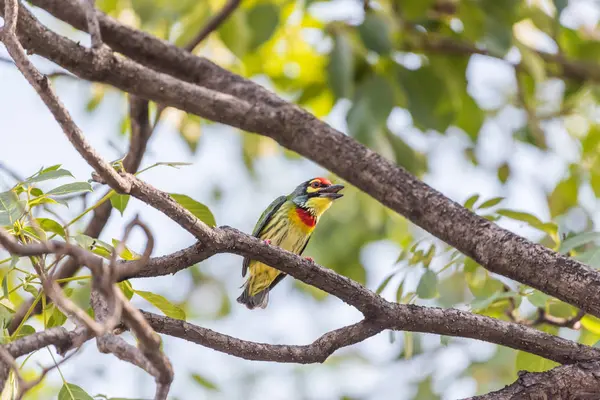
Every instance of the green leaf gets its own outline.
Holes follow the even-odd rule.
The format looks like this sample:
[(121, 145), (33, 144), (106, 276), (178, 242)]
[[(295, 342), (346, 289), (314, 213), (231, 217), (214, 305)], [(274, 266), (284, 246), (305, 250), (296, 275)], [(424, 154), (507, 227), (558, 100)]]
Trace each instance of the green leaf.
[(92, 188), (89, 182), (74, 182), (72, 183), (66, 184), (58, 187), (47, 192), (46, 191), (46, 195), (62, 195), (83, 192), (92, 192)]
[(18, 196), (12, 191), (8, 191), (6, 192), (0, 193), (0, 226), (4, 226), (13, 225), (23, 214), (24, 216), (25, 206), (24, 202), (19, 200)]
[(64, 229), (61, 224), (56, 221), (49, 218), (36, 218), (36, 221), (40, 228), (46, 232), (54, 233), (62, 237), (66, 237), (66, 233)]
[[(119, 256), (123, 259), (129, 261), (135, 260), (141, 258), (141, 255), (132, 251), (126, 246), (124, 246), (123, 250)], [(112, 239), (113, 248), (117, 249), (117, 247), (120, 243), (120, 241), (116, 239)]]
[(170, 193), (170, 196), (178, 203), (207, 225), (211, 227), (215, 227), (216, 223), (215, 219), (212, 213), (208, 207), (203, 204), (196, 201), (186, 195)]
[(54, 166), (43, 170), (29, 178), (24, 182), (30, 184), (32, 183), (61, 178), (62, 177), (66, 177), (68, 176), (74, 178), (74, 176), (69, 171), (62, 169), (51, 169), (57, 166)]
[(28, 325), (23, 325), (16, 336), (17, 338), (21, 338), (32, 334), (36, 332), (36, 331), (32, 326)]
[(98, 239), (93, 238), (84, 234), (77, 234), (74, 238), (77, 243), (82, 247), (93, 252), (93, 253), (101, 256), (108, 259), (110, 258), (113, 251), (113, 247), (107, 243), (102, 241)]
[(57, 307), (53, 306), (52, 310), (53, 310), (47, 322), (46, 327), (49, 328), (57, 326), (62, 326), (65, 322), (67, 319), (66, 315), (60, 311)]
[(181, 320), (185, 320), (186, 318), (185, 312), (180, 308), (174, 305), (162, 296), (151, 292), (134, 290), (134, 293), (138, 295), (146, 300), (159, 309), (167, 316), (177, 319)]
[(539, 356), (523, 351), (518, 351), (516, 359), (516, 368), (518, 371), (543, 372), (551, 369), (559, 365), (559, 364), (553, 361), (548, 360)]
[(516, 41), (516, 46), (521, 54), (522, 63), (533, 78), (534, 82), (539, 83), (545, 81), (546, 77), (546, 68), (544, 60), (542, 59), (540, 55), (525, 45), (521, 44), (520, 42)]
[(503, 200), (506, 199), (503, 197), (496, 197), (486, 201), (476, 208), (479, 209), (485, 209), (493, 207), (498, 204)]
[(595, 248), (576, 255), (574, 258), (579, 261), (588, 265), (595, 268), (600, 268), (600, 246)]
[(2, 291), (3, 293), (2, 298), (8, 298), (9, 291), (8, 284), (8, 274), (9, 273), (5, 274), (2, 280)]
[(47, 204), (60, 204), (64, 205), (68, 207), (68, 203), (64, 200), (51, 198), (44, 195), (33, 199), (28, 203), (29, 208), (32, 208), (40, 205)]
[(38, 295), (38, 291), (36, 287), (30, 284), (24, 285), (24, 290), (29, 293), (34, 297), (35, 297)]
[(202, 376), (198, 374), (192, 374), (192, 377), (194, 381), (202, 386), (207, 389), (214, 391), (218, 391), (218, 386), (214, 383)]
[(516, 220), (524, 222), (535, 228), (543, 231), (550, 234), (555, 235), (559, 229), (555, 223), (545, 223), (541, 222), (538, 218), (531, 214), (525, 212), (521, 212), (507, 209), (501, 209), (496, 211), (499, 215), (507, 217)]
[(464, 204), (464, 207), (468, 209), (472, 209), (476, 202), (479, 200), (480, 196), (479, 194), (474, 194), (476, 195), (473, 195), (466, 200)]
[(528, 296), (527, 297), (530, 303), (536, 307), (543, 308), (545, 308), (547, 303), (551, 298), (551, 297), (540, 291), (536, 290), (534, 290), (532, 294)]
[(252, 31), (248, 25), (247, 16), (243, 8), (239, 8), (230, 15), (218, 30), (220, 38), (230, 51), (239, 58), (243, 58), (248, 51), (252, 38)]
[(421, 20), (427, 18), (427, 13), (433, 6), (436, 0), (421, 0), (417, 1), (413, 0), (394, 0), (398, 5), (398, 9), (402, 11), (402, 16), (408, 20), (418, 19)]
[(510, 166), (505, 162), (498, 168), (497, 172), (497, 176), (501, 183), (506, 183), (510, 175)]
[(247, 21), (252, 33), (252, 37), (250, 41), (250, 51), (256, 50), (261, 45), (270, 39), (276, 30), (279, 24), (280, 15), (279, 14), (279, 7), (270, 3), (260, 3), (248, 10), (247, 17)]
[(416, 292), (419, 297), (423, 299), (428, 299), (436, 297), (437, 293), (437, 277), (435, 273), (429, 269), (427, 269), (421, 278), (417, 287)]
[(477, 312), (482, 311), (486, 309), (497, 301), (506, 299), (511, 298), (517, 298), (518, 296), (516, 293), (510, 292), (497, 291), (490, 296), (491, 297), (478, 299), (471, 303), (471, 309)]
[(116, 194), (110, 198), (111, 205), (120, 212), (122, 216), (123, 216), (124, 209), (125, 210), (130, 199), (130, 195), (126, 195)]
[(343, 98), (351, 99), (354, 88), (354, 59), (352, 47), (349, 38), (342, 32), (333, 35), (334, 45), (329, 57), (329, 62), (327, 69), (329, 84), (337, 100)]
[(484, 33), (483, 42), (489, 50), (495, 56), (503, 57), (507, 53), (511, 46), (513, 36), (512, 27), (518, 16), (518, 6), (521, 0), (506, 0), (499, 2), (496, 0), (483, 0), (478, 2), (484, 15)]
[(379, 54), (385, 54), (389, 53), (392, 47), (392, 43), (390, 37), (391, 35), (389, 27), (389, 21), (387, 21), (381, 16), (372, 12), (367, 14), (363, 22), (358, 28), (359, 35), (367, 48)]
[(398, 70), (398, 74), (399, 80), (406, 94), (407, 104), (407, 108), (411, 114), (414, 124), (420, 129), (424, 130), (431, 129), (441, 132), (445, 132), (453, 120), (456, 112), (448, 95), (447, 85), (443, 78), (439, 76), (438, 72), (429, 65), (415, 70), (411, 70), (401, 67)]
[(373, 74), (365, 78), (364, 80), (356, 90), (353, 99), (353, 103), (347, 115), (348, 128), (349, 134), (365, 145), (370, 145), (376, 137), (376, 132), (382, 130), (387, 130), (386, 123), (389, 116), (394, 106), (395, 100), (392, 88), (392, 83), (382, 76)]
[(600, 335), (600, 319), (591, 315), (586, 314), (581, 320), (581, 322), (582, 326), (586, 328), (588, 330), (596, 334)]
[(557, 252), (565, 254), (571, 250), (581, 246), (588, 243), (593, 242), (600, 239), (600, 233), (596, 232), (587, 232), (572, 236), (562, 242)]
[(376, 290), (376, 294), (381, 294), (381, 293), (389, 283), (391, 279), (395, 276), (396, 272), (393, 272), (385, 278)]
[(42, 196), (44, 193), (41, 189), (37, 188), (31, 188), (30, 192), (31, 192), (32, 195), (37, 197), (38, 196)]
[(126, 281), (119, 282), (118, 285), (124, 294), (127, 299), (129, 300), (133, 297), (134, 291), (134, 290), (131, 284), (128, 280), (124, 280)]
[(568, 178), (558, 183), (558, 184), (548, 198), (548, 202), (550, 210), (551, 216), (553, 218), (564, 213), (577, 204), (578, 200), (578, 183), (575, 175)]
[(461, 106), (458, 108), (456, 117), (454, 124), (466, 132), (474, 144), (477, 142), (479, 132), (485, 120), (485, 113), (477, 104), (473, 98), (469, 95), (467, 91), (464, 91), (461, 96)]
[(58, 400), (94, 400), (90, 395), (85, 392), (82, 388), (74, 384), (69, 383), (65, 383), (60, 390), (58, 396)]

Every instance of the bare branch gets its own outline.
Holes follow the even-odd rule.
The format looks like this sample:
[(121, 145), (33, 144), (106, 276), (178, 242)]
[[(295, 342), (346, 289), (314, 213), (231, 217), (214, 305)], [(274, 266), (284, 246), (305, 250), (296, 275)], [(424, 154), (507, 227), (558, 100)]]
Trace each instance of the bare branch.
[[(137, 215), (127, 226), (122, 240), (113, 252), (110, 265), (111, 273), (111, 282), (115, 282), (118, 276), (125, 275), (135, 275), (143, 268), (147, 265), (154, 247), (154, 238), (148, 226), (141, 221)], [(124, 247), (131, 231), (136, 226), (141, 228), (146, 236), (146, 246), (142, 255), (139, 259), (133, 261), (127, 264), (117, 264), (117, 257), (124, 249)]]
[(180, 338), (225, 353), (249, 360), (254, 360), (304, 364), (313, 363), (322, 363), (339, 348), (345, 347), (362, 341), (381, 332), (383, 328), (379, 327), (375, 323), (364, 320), (355, 324), (326, 333), (309, 345), (273, 345), (242, 340), (182, 321), (142, 311), (143, 315), (154, 330), (160, 333)]
[(223, 23), (234, 11), (240, 4), (241, 0), (228, 0), (228, 1), (218, 14), (212, 17), (199, 33), (183, 48), (191, 53), (196, 47), (199, 44), (205, 39)]
[(131, 305), (124, 297), (123, 293), (119, 289), (115, 289), (115, 294), (123, 303), (123, 317), (125, 324), (134, 334), (138, 341), (138, 345), (142, 353), (154, 366), (158, 373), (156, 376), (157, 386), (156, 400), (163, 400), (167, 398), (161, 396), (166, 386), (167, 390), (173, 379), (174, 373), (170, 362), (160, 349), (161, 341), (160, 337), (153, 330), (139, 310)]
[(95, 0), (81, 0), (82, 4), (85, 9), (87, 22), (88, 32), (90, 33), (91, 39), (92, 48), (96, 49), (100, 49), (103, 45), (100, 28), (97, 17), (96, 18)]
[(4, 345), (8, 352), (15, 358), (19, 357), (50, 345), (54, 345), (60, 355), (64, 355), (68, 351), (79, 346), (92, 337), (86, 327), (79, 327), (72, 331), (69, 331), (62, 327), (53, 327), (41, 332), (37, 332)]
[[(111, 353), (118, 358), (134, 365), (154, 376), (159, 374), (152, 364), (136, 347), (129, 344), (123, 339), (111, 333), (107, 333), (96, 338), (97, 346), (99, 351), (106, 354)], [(93, 288), (91, 295), (91, 303), (97, 321), (103, 323), (107, 320), (109, 313), (109, 308), (105, 299), (99, 292), (98, 288)]]

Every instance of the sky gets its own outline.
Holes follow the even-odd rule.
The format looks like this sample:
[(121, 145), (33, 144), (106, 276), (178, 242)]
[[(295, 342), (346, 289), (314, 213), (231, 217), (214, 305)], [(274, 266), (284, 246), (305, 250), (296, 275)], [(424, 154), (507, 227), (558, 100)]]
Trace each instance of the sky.
[[(163, 336), (165, 350), (174, 365), (176, 375), (171, 394), (182, 399), (298, 399), (333, 400), (345, 395), (371, 400), (389, 398), (410, 399), (416, 390), (413, 384), (427, 372), (434, 371), (434, 386), (448, 400), (474, 395), (476, 384), (471, 378), (456, 379), (457, 375), (473, 360), (483, 361), (494, 353), (495, 346), (471, 340), (462, 340), (431, 353), (428, 357), (402, 361), (393, 361), (402, 346), (402, 339), (390, 344), (389, 334), (385, 332), (354, 346), (369, 363), (353, 360), (304, 366), (241, 360), (182, 340)], [(513, 142), (510, 132), (523, 122), (521, 111), (508, 107), (484, 125), (477, 153), (483, 160), (482, 167), (476, 168), (463, 158), (461, 152), (468, 142), (460, 132), (451, 130), (444, 135), (416, 130), (406, 110), (395, 110), (389, 122), (390, 128), (416, 148), (428, 154), (430, 170), (425, 179), (428, 184), (456, 201), (462, 202), (475, 192), (488, 199), (500, 195), (508, 197), (504, 206), (530, 212), (543, 219), (549, 218), (544, 192), (562, 178), (567, 163), (578, 158), (578, 150), (561, 123), (546, 125), (551, 148), (561, 151), (545, 154)], [(291, 162), (278, 155), (263, 157), (256, 164), (258, 181), (251, 180), (239, 154), (241, 136), (231, 128), (215, 125), (204, 127), (197, 154), (191, 156), (168, 119), (159, 126), (149, 145), (143, 167), (159, 161), (184, 161), (194, 164), (180, 169), (156, 168), (144, 174), (143, 179), (164, 191), (186, 194), (210, 206), (219, 225), (229, 225), (250, 233), (261, 211), (277, 196), (291, 191), (298, 183), (326, 172), (310, 161)], [(68, 142), (51, 115), (29, 85), (11, 65), (0, 62), (0, 128), (5, 142), (0, 148), (0, 161), (22, 175), (30, 175), (40, 167), (61, 163), (80, 180), (88, 180), (91, 169)], [(327, 331), (359, 321), (360, 313), (331, 296), (321, 304), (291, 290), (292, 280), (287, 279), (273, 292), (267, 309), (252, 313), (234, 303), (229, 317), (216, 321), (200, 318), (189, 321), (239, 338), (277, 344), (307, 344)], [(149, 398), (153, 397), (154, 383), (150, 376), (110, 355), (99, 354), (93, 341), (87, 343), (81, 353), (60, 368), (67, 381), (82, 386), (91, 394), (101, 393), (111, 396)], [(112, 93), (92, 115), (84, 110), (91, 84), (68, 78), (57, 80), (56, 90), (91, 144), (108, 160), (117, 159), (127, 148), (127, 140), (118, 137), (119, 118), (126, 108), (122, 98)], [(133, 199), (122, 217), (115, 213), (101, 236), (106, 239), (121, 237), (123, 225), (138, 212), (155, 234), (154, 256), (167, 254), (194, 243), (193, 237), (164, 215)], [(514, 92), (514, 79), (510, 67), (503, 62), (475, 56), (468, 67), (469, 91), (481, 106), (493, 107)], [(367, 245), (360, 255), (367, 272), (367, 288), (376, 289), (395, 263), (400, 248), (390, 242), (382, 241)], [(233, 255), (218, 255), (202, 263), (202, 269), (224, 281), (231, 298), (235, 298), (243, 281), (240, 272), (241, 258)], [(173, 276), (132, 280), (135, 289), (155, 291), (175, 301), (179, 300), (192, 284), (187, 275), (180, 273)], [(573, 26), (595, 24), (600, 16), (600, 6), (594, 1), (571, 1), (562, 22)], [(199, 314), (208, 313), (215, 308), (214, 291), (209, 287), (193, 294), (192, 300)], [(336, 128), (346, 132), (344, 115), (350, 104), (340, 102), (326, 120)], [(496, 179), (496, 167), (509, 154), (513, 177), (504, 188)], [(207, 391), (192, 380), (190, 373), (198, 373), (216, 383), (221, 390), (216, 393)], [(42, 22), (84, 42), (87, 38), (41, 14)], [(503, 222), (505, 227), (534, 239), (537, 233), (517, 223)], [(345, 11), (351, 19), (362, 11), (352, 1), (343, 1)], [(594, 210), (598, 206), (592, 192), (583, 192), (583, 205)], [(425, 335), (424, 347), (432, 349), (439, 346), (439, 336)], [(132, 238), (131, 247), (141, 252), (143, 237), (136, 232)], [(332, 11), (320, 6), (313, 11), (323, 19), (331, 18)], [(46, 72), (55, 69), (51, 64), (34, 57), (39, 68)], [(139, 297), (134, 297), (134, 304), (144, 309), (157, 311)], [(47, 365), (51, 360), (44, 350), (33, 358)], [(214, 184), (222, 191), (222, 199), (216, 202), (211, 194)], [(58, 386), (62, 380), (55, 370), (48, 379)], [(11, 180), (0, 173), (0, 186), (6, 186)], [(335, 354), (341, 356), (349, 352), (344, 349)], [(416, 275), (408, 284), (416, 285)], [(536, 40), (544, 47), (544, 38)], [(7, 53), (0, 47), (0, 56)], [(391, 299), (395, 294), (384, 292)]]

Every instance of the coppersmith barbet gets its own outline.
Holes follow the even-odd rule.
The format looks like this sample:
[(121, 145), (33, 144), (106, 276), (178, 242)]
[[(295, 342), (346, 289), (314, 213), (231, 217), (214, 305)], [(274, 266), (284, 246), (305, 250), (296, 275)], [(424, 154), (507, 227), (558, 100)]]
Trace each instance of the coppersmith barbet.
[[(269, 243), (299, 255), (303, 253), (320, 218), (335, 200), (343, 196), (339, 191), (345, 187), (339, 184), (332, 184), (327, 178), (317, 177), (301, 184), (290, 194), (286, 196), (281, 196), (274, 200), (262, 214), (253, 231), (253, 236), (264, 240)], [(249, 275), (244, 285), (244, 291), (237, 299), (238, 303), (244, 304), (247, 308), (252, 309), (259, 307), (264, 308), (268, 305), (269, 292), (287, 275), (261, 262), (244, 257), (243, 263), (242, 276)]]

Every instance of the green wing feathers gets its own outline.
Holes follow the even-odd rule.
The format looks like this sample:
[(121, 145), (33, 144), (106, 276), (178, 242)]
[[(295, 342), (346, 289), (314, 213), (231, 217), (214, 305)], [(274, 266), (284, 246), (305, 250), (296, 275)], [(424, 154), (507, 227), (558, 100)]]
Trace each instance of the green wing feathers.
[[(252, 235), (256, 237), (260, 237), (261, 230), (263, 230), (267, 223), (277, 211), (287, 200), (287, 196), (280, 196), (273, 201), (261, 215), (253, 231)], [(244, 258), (243, 263), (242, 273), (242, 277), (245, 277), (248, 267), (250, 263), (251, 259), (247, 258)]]

